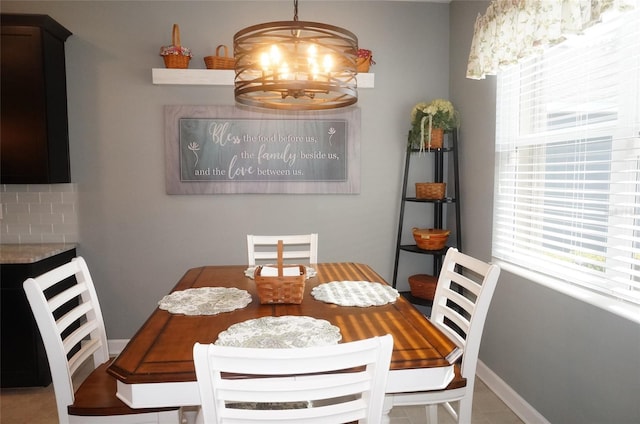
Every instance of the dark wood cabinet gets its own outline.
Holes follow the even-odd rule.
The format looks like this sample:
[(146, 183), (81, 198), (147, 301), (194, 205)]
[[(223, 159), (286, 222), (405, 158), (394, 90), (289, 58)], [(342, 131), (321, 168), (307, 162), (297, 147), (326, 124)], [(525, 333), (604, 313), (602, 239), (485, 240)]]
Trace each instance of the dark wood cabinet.
[[(0, 264), (0, 279), (1, 283), (0, 300), (1, 304), (0, 315), (1, 336), (0, 345), (1, 370), (0, 381), (2, 387), (15, 387), (46, 386), (51, 383), (51, 377), (46, 352), (36, 323), (24, 291), (22, 285), (27, 278), (40, 275), (69, 261), (76, 256), (76, 250), (72, 249), (39, 261), (31, 263)], [(70, 280), (69, 285), (75, 284), (75, 280)]]
[(1, 14), (1, 47), (0, 82), (1, 86), (0, 123), (0, 161), (1, 183), (7, 184), (52, 183), (69, 183), (70, 178), (66, 78), (64, 42), (72, 33), (47, 15), (23, 15)]

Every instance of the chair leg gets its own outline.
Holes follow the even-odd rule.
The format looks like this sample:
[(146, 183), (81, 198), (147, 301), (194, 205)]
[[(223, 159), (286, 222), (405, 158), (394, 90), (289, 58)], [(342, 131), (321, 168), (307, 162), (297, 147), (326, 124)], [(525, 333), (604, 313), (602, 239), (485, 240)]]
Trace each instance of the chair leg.
[(430, 405), (426, 405), (427, 421), (428, 424), (436, 424), (438, 423), (437, 412), (438, 408), (438, 404), (428, 404)]
[(458, 424), (470, 424), (472, 416), (472, 397), (466, 396), (459, 401), (458, 410)]
[(199, 410), (199, 407), (183, 407), (182, 410), (182, 418), (181, 423), (184, 424), (196, 424)]
[(161, 412), (157, 414), (157, 420), (158, 424), (176, 424), (181, 423), (182, 417), (181, 409), (171, 411)]

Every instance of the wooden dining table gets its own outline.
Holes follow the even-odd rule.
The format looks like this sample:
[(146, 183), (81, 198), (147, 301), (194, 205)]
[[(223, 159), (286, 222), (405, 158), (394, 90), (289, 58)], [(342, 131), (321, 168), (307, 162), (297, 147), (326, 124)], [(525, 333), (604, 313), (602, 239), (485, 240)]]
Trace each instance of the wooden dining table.
[(328, 321), (339, 328), (342, 336), (341, 343), (389, 334), (394, 337), (394, 346), (386, 389), (385, 414), (393, 407), (393, 393), (437, 390), (462, 386), (467, 383), (454, 370), (454, 363), (461, 353), (453, 342), (430, 323), (421, 312), (401, 296), (394, 302), (379, 306), (360, 307), (356, 306), (341, 306), (316, 300), (310, 293), (313, 287), (331, 281), (362, 281), (386, 283), (369, 265), (346, 262), (311, 264), (318, 274), (306, 280), (303, 301), (299, 304), (261, 304), (254, 280), (244, 275), (248, 266), (206, 266), (189, 269), (175, 286), (171, 292), (204, 287), (233, 287), (248, 291), (253, 300), (246, 307), (214, 315), (193, 315), (175, 314), (159, 308), (155, 310), (108, 368), (108, 372), (117, 378), (117, 396), (132, 408), (200, 405), (200, 401), (192, 353), (194, 343), (214, 343), (221, 332), (233, 325), (247, 320), (269, 316), (307, 316)]

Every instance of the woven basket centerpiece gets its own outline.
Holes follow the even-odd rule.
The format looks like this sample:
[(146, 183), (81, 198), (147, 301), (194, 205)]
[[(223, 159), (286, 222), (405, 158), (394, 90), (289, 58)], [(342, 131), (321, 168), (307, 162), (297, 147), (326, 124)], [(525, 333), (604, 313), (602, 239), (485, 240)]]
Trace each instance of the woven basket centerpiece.
[(172, 40), (172, 45), (161, 47), (160, 54), (163, 58), (166, 68), (177, 69), (187, 69), (192, 55), (190, 49), (181, 46), (179, 25), (175, 24), (173, 25)]
[(413, 235), (417, 245), (420, 249), (429, 250), (439, 250), (445, 247), (450, 231), (445, 229), (433, 229), (435, 228), (423, 229), (413, 228)]
[(306, 267), (302, 265), (283, 265), (283, 241), (279, 239), (278, 244), (277, 275), (265, 275), (267, 266), (258, 266), (255, 271), (254, 278), (259, 297), (261, 304), (301, 304), (303, 297), (306, 278)]
[(442, 199), (445, 197), (446, 187), (446, 183), (426, 183), (415, 183), (416, 191), (416, 198), (421, 199)]
[[(215, 56), (208, 56), (204, 57), (204, 61), (206, 65), (207, 69), (216, 69), (221, 70), (225, 69), (229, 70), (235, 68), (235, 57), (228, 57), (228, 49), (226, 45), (218, 45), (215, 51)], [(223, 48), (223, 56), (220, 51)]]

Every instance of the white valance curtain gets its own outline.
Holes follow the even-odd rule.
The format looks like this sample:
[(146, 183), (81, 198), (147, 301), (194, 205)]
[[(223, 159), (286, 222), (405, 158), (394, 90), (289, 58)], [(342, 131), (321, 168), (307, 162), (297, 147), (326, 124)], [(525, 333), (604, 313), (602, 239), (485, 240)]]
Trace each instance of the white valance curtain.
[(544, 48), (558, 43), (564, 40), (571, 34), (578, 34), (601, 20), (604, 14), (632, 10), (640, 0), (492, 0), (484, 15), (477, 15), (467, 70), (467, 79), (484, 79), (486, 75), (496, 75), (500, 67), (516, 63), (521, 59), (540, 52)]

